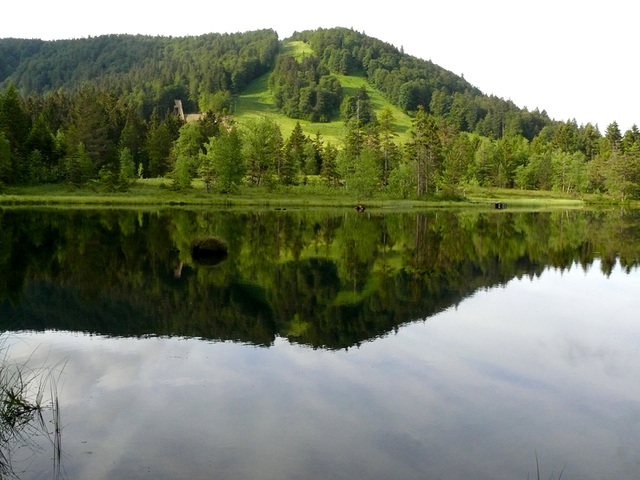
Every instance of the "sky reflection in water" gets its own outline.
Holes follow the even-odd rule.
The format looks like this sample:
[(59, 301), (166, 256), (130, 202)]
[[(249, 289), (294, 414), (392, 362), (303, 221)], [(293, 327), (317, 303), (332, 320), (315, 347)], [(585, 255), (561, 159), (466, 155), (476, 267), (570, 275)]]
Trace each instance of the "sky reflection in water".
[[(618, 266), (608, 278), (602, 275), (597, 261), (587, 272), (577, 266), (563, 272), (549, 268), (538, 278), (513, 279), (504, 287), (480, 291), (456, 306), (426, 320), (401, 327), (398, 332), (347, 350), (329, 351), (291, 344), (279, 337), (270, 348), (178, 338), (107, 338), (66, 332), (18, 333), (11, 338), (11, 356), (16, 362), (31, 356), (30, 363), (45, 364), (67, 358), (60, 389), (63, 426), (63, 468), (70, 478), (200, 478), (235, 479), (246, 478), (513, 479), (536, 478), (535, 456), (537, 451), (543, 478), (557, 477), (564, 468), (563, 478), (638, 478), (640, 471), (640, 269), (625, 274)], [(29, 467), (29, 471), (46, 471), (48, 458), (40, 458)]]

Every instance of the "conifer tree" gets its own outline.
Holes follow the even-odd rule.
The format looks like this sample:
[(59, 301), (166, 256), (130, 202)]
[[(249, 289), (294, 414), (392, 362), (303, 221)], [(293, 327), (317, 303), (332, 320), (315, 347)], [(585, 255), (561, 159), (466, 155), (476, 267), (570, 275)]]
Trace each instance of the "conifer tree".
[(148, 168), (149, 160), (145, 148), (145, 139), (147, 135), (147, 126), (143, 120), (132, 109), (127, 116), (125, 124), (121, 133), (118, 145), (120, 149), (128, 148), (135, 165), (142, 165), (144, 169)]
[(617, 122), (614, 121), (608, 126), (605, 134), (605, 138), (608, 142), (610, 150), (612, 153), (620, 150), (622, 140), (622, 136)]
[(170, 132), (166, 122), (161, 122), (155, 110), (152, 115), (145, 144), (145, 150), (149, 158), (148, 169), (148, 174), (151, 178), (164, 176), (169, 169), (169, 158), (172, 145), (172, 141)]
[(338, 149), (328, 142), (322, 152), (322, 168), (320, 173), (321, 177), (325, 180), (328, 186), (338, 186), (340, 178), (337, 163)]
[(285, 143), (283, 153), (281, 157), (282, 160), (277, 167), (277, 174), (279, 182), (284, 185), (291, 185), (296, 182), (296, 178), (300, 169), (304, 167), (306, 163), (306, 148), (307, 138), (305, 137), (299, 122), (297, 122), (290, 136)]
[(0, 131), (0, 192), (3, 186), (11, 181), (12, 177), (11, 147), (10, 141), (6, 137), (4, 133)]
[(77, 94), (74, 101), (72, 113), (72, 121), (77, 131), (79, 141), (83, 143), (85, 152), (92, 161), (96, 170), (98, 170), (110, 161), (111, 155), (115, 150), (115, 145), (109, 137), (109, 128), (107, 111), (99, 92), (86, 84)]
[(426, 114), (423, 107), (420, 106), (413, 122), (412, 139), (408, 146), (409, 156), (416, 163), (417, 186), (417, 196), (430, 195), (435, 188), (435, 181), (440, 172), (442, 161), (441, 151), (442, 149), (440, 138), (438, 125), (433, 117)]
[(383, 160), (382, 175), (383, 185), (388, 185), (388, 179), (391, 167), (391, 160), (394, 149), (392, 138), (396, 136), (393, 128), (394, 120), (392, 111), (387, 107), (382, 112), (379, 119), (379, 129), (381, 137), (382, 156)]
[(10, 84), (5, 91), (4, 95), (0, 95), (0, 132), (4, 133), (6, 139), (9, 141), (11, 154), (11, 168), (4, 171), (7, 176), (6, 183), (14, 183), (21, 180), (23, 165), (26, 154), (27, 141), (30, 128), (29, 123), (29, 119), (23, 107), (23, 103), (14, 86)]

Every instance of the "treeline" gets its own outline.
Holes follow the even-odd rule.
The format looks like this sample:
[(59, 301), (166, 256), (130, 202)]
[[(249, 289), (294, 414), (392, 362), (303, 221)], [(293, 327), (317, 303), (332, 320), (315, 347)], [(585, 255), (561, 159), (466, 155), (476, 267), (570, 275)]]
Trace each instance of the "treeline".
[(402, 145), (394, 141), (394, 118), (389, 108), (375, 116), (364, 87), (357, 96), (357, 107), (348, 104), (343, 113), (348, 117), (341, 146), (325, 142), (320, 135), (306, 136), (298, 123), (288, 138), (283, 138), (279, 126), (270, 119), (254, 120), (241, 127), (227, 126), (218, 130), (218, 135), (203, 144), (200, 124), (186, 124), (180, 130), (174, 153), (173, 186), (180, 189), (189, 188), (192, 178), (201, 177), (208, 187), (223, 193), (236, 191), (243, 185), (276, 187), (314, 183), (328, 190), (345, 189), (362, 199), (385, 193), (397, 198), (461, 197), (467, 187), (474, 186), (558, 191), (576, 196), (588, 193), (607, 194), (621, 202), (638, 198), (640, 191), (640, 132), (635, 125), (623, 134), (615, 122), (608, 126), (604, 135), (591, 125), (580, 126), (571, 121), (547, 126), (531, 142), (521, 135), (506, 135), (498, 139), (457, 131), (445, 119), (429, 114), (420, 106), (414, 118), (410, 141)]
[(156, 108), (148, 121), (140, 116), (136, 104), (109, 90), (101, 90), (88, 84), (73, 93), (61, 91), (42, 96), (32, 94), (25, 101), (11, 84), (0, 97), (0, 185), (31, 184), (66, 182), (71, 186), (81, 186), (102, 174), (126, 176), (128, 181), (136, 176), (161, 176), (167, 173), (170, 152), (183, 122), (179, 117), (171, 112), (160, 115)]
[(61, 90), (73, 92), (87, 83), (102, 90), (109, 90), (134, 102), (144, 118), (148, 118), (155, 106), (162, 111), (173, 106), (174, 99), (182, 98), (186, 111), (231, 108), (231, 95), (239, 93), (254, 79), (270, 70), (273, 66), (279, 46), (277, 33), (271, 29), (235, 34), (211, 34), (189, 37), (156, 37), (136, 35), (109, 35), (70, 40), (47, 41), (18, 39), (0, 39), (0, 87), (5, 88), (12, 83), (23, 96), (55, 92)]
[(211, 112), (188, 124), (172, 112), (161, 116), (156, 109), (148, 121), (140, 117), (134, 104), (109, 91), (86, 85), (74, 94), (59, 93), (21, 98), (12, 85), (0, 97), (0, 185), (64, 182), (73, 187), (80, 187), (88, 182), (98, 182), (105, 190), (126, 189), (135, 178), (170, 176), (173, 189), (188, 189), (193, 178), (201, 177), (209, 189), (224, 193), (237, 191), (242, 185), (275, 187), (314, 183), (333, 189), (345, 189), (364, 199), (383, 192), (395, 197), (461, 196), (467, 186), (554, 190), (576, 195), (587, 193), (610, 194), (620, 201), (639, 197), (640, 189), (640, 132), (635, 125), (623, 134), (615, 122), (608, 126), (603, 135), (592, 125), (580, 126), (570, 121), (545, 126), (532, 142), (520, 134), (505, 135), (497, 139), (459, 131), (444, 118), (430, 114), (420, 106), (415, 114), (410, 141), (401, 145), (394, 140), (394, 117), (388, 108), (376, 116), (365, 88), (343, 102), (342, 113), (347, 120), (341, 145), (334, 145), (317, 135), (311, 137), (304, 134), (299, 123), (288, 138), (284, 138), (278, 124), (269, 119), (254, 120), (238, 128), (228, 117)]

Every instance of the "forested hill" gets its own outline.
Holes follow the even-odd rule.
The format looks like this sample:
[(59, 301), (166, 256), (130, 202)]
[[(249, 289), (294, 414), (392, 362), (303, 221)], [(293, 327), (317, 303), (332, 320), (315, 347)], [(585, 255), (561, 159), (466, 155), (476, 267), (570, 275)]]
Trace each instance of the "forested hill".
[(15, 39), (0, 39), (0, 87), (6, 88), (11, 82), (23, 96), (53, 92), (59, 89), (75, 90), (85, 83), (91, 83), (98, 87), (132, 95), (142, 102), (152, 99), (160, 103), (168, 100), (171, 107), (175, 98), (181, 98), (186, 105), (189, 100), (196, 103), (192, 108), (198, 109), (197, 103), (208, 103), (216, 92), (239, 93), (253, 80), (268, 71), (272, 66), (279, 47), (277, 33), (271, 29), (251, 32), (232, 34), (211, 34), (189, 37), (156, 37), (136, 35), (111, 35), (69, 40), (50, 41)]
[(189, 37), (159, 37), (123, 35), (111, 35), (79, 39), (52, 41), (13, 39), (0, 39), (0, 88), (4, 90), (11, 83), (24, 98), (33, 93), (44, 94), (62, 89), (72, 91), (87, 83), (113, 91), (132, 100), (147, 119), (155, 107), (161, 112), (173, 108), (173, 98), (182, 99), (186, 112), (229, 109), (232, 96), (242, 92), (250, 82), (275, 67), (276, 72), (270, 83), (279, 107), (290, 117), (313, 121), (327, 121), (345, 114), (338, 110), (343, 100), (339, 84), (331, 75), (362, 75), (392, 103), (406, 112), (414, 112), (420, 104), (430, 113), (446, 118), (461, 131), (473, 131), (499, 139), (505, 132), (518, 133), (531, 140), (550, 121), (545, 113), (524, 111), (509, 101), (484, 95), (463, 78), (432, 63), (406, 54), (394, 46), (351, 29), (333, 28), (296, 32), (290, 40), (302, 41), (310, 46), (312, 54), (300, 60), (278, 54), (281, 43), (275, 31), (268, 30), (231, 34), (211, 34)]
[[(322, 87), (322, 74), (362, 75), (393, 104), (405, 112), (415, 113), (421, 105), (429, 114), (446, 119), (448, 124), (459, 131), (476, 132), (486, 137), (501, 138), (506, 135), (521, 135), (531, 141), (547, 125), (552, 123), (545, 111), (529, 111), (501, 98), (485, 95), (463, 78), (431, 62), (408, 55), (394, 46), (351, 29), (333, 28), (293, 33), (291, 39), (305, 42), (310, 46), (314, 56), (305, 58), (299, 64), (300, 74), (292, 81), (300, 86), (300, 106), (305, 105), (305, 96), (309, 91), (304, 89), (312, 78)], [(313, 116), (305, 118), (304, 112), (287, 113), (287, 102), (278, 98), (278, 70), (282, 63), (288, 63), (286, 71), (291, 71), (291, 61), (280, 57), (269, 82), (279, 104), (289, 116), (314, 120)], [(340, 114), (343, 118), (348, 116), (343, 104)], [(317, 88), (319, 95), (323, 88)]]

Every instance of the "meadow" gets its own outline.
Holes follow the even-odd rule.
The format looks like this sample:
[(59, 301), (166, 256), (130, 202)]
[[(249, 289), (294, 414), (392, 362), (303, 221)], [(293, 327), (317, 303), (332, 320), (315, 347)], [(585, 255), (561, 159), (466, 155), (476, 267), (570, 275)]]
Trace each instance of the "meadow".
[(32, 186), (8, 187), (0, 197), (0, 205), (97, 205), (132, 206), (159, 205), (176, 206), (185, 205), (286, 207), (337, 207), (352, 208), (361, 203), (368, 208), (423, 209), (448, 207), (453, 208), (492, 208), (496, 202), (505, 202), (508, 207), (535, 208), (569, 207), (576, 208), (588, 204), (603, 203), (601, 197), (591, 196), (576, 198), (556, 192), (470, 187), (456, 200), (435, 198), (429, 199), (398, 199), (381, 192), (368, 199), (360, 199), (346, 190), (326, 187), (316, 178), (304, 185), (272, 188), (243, 186), (237, 194), (219, 194), (206, 191), (203, 180), (193, 179), (190, 189), (180, 192), (170, 189), (171, 180), (163, 178), (135, 180), (127, 192), (106, 193), (96, 185), (79, 189), (70, 189), (66, 184), (49, 184)]

